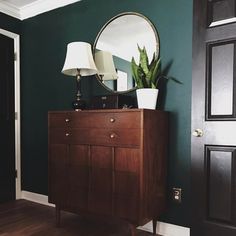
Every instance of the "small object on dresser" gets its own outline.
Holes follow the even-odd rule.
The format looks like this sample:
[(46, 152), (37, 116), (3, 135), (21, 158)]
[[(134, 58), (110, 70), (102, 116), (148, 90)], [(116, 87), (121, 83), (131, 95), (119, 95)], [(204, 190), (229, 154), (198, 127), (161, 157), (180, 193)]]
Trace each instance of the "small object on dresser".
[(119, 94), (111, 94), (113, 95), (94, 96), (91, 101), (90, 108), (93, 109), (124, 109), (135, 108), (136, 106), (135, 100), (133, 97), (125, 95)]

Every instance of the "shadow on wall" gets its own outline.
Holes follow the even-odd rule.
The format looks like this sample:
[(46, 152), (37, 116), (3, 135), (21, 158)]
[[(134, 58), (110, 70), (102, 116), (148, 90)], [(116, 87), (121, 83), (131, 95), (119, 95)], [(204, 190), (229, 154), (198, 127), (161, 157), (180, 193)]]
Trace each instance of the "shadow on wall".
[[(157, 108), (161, 110), (164, 110), (165, 106), (167, 91), (167, 86), (168, 80), (166, 79), (160, 79), (158, 83), (158, 88), (159, 90), (157, 104)], [(173, 59), (170, 61), (169, 61), (163, 70), (163, 75), (168, 75), (168, 74), (173, 63)]]

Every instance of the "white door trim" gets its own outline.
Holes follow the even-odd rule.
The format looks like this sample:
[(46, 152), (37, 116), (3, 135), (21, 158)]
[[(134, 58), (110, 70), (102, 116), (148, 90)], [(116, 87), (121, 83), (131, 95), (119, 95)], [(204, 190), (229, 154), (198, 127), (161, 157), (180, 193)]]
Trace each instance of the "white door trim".
[(6, 30), (0, 28), (0, 34), (4, 35), (10, 38), (14, 39), (14, 52), (16, 56), (14, 63), (15, 72), (14, 76), (15, 86), (15, 112), (16, 116), (15, 123), (15, 166), (17, 171), (16, 186), (16, 199), (20, 199), (21, 197), (21, 154), (20, 141), (21, 143), (20, 136), (20, 37), (19, 35)]

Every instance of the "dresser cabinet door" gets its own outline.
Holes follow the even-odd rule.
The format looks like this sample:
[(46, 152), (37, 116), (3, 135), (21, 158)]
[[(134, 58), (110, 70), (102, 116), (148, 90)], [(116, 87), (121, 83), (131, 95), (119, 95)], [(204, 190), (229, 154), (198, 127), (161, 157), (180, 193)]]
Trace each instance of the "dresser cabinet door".
[(132, 222), (136, 222), (139, 216), (139, 199), (140, 193), (139, 195), (140, 184), (139, 180), (140, 166), (140, 150), (135, 148), (115, 148), (114, 163), (114, 214), (119, 217), (130, 220)]
[(87, 210), (88, 208), (88, 201), (87, 203), (88, 196), (89, 174), (89, 163), (88, 165), (89, 158), (88, 160), (89, 152), (89, 146), (85, 145), (69, 145), (69, 153), (67, 170), (68, 172), (68, 195), (67, 202), (68, 206), (74, 208), (72, 209), (81, 210)]
[(113, 164), (112, 159), (112, 148), (103, 146), (91, 146), (90, 153), (90, 173), (89, 196), (89, 211), (95, 213), (106, 215), (112, 215), (112, 168)]
[(50, 202), (61, 205), (65, 205), (67, 199), (68, 187), (68, 179), (67, 170), (65, 167), (67, 166), (68, 154), (68, 146), (64, 144), (51, 144), (49, 147), (49, 202)]

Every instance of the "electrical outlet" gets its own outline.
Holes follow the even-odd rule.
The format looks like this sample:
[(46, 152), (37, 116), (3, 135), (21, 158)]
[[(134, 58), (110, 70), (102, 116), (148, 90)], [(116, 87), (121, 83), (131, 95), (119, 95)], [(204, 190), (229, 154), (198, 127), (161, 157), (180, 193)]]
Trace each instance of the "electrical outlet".
[(173, 201), (177, 203), (181, 203), (182, 197), (182, 189), (180, 188), (173, 188), (172, 197)]

